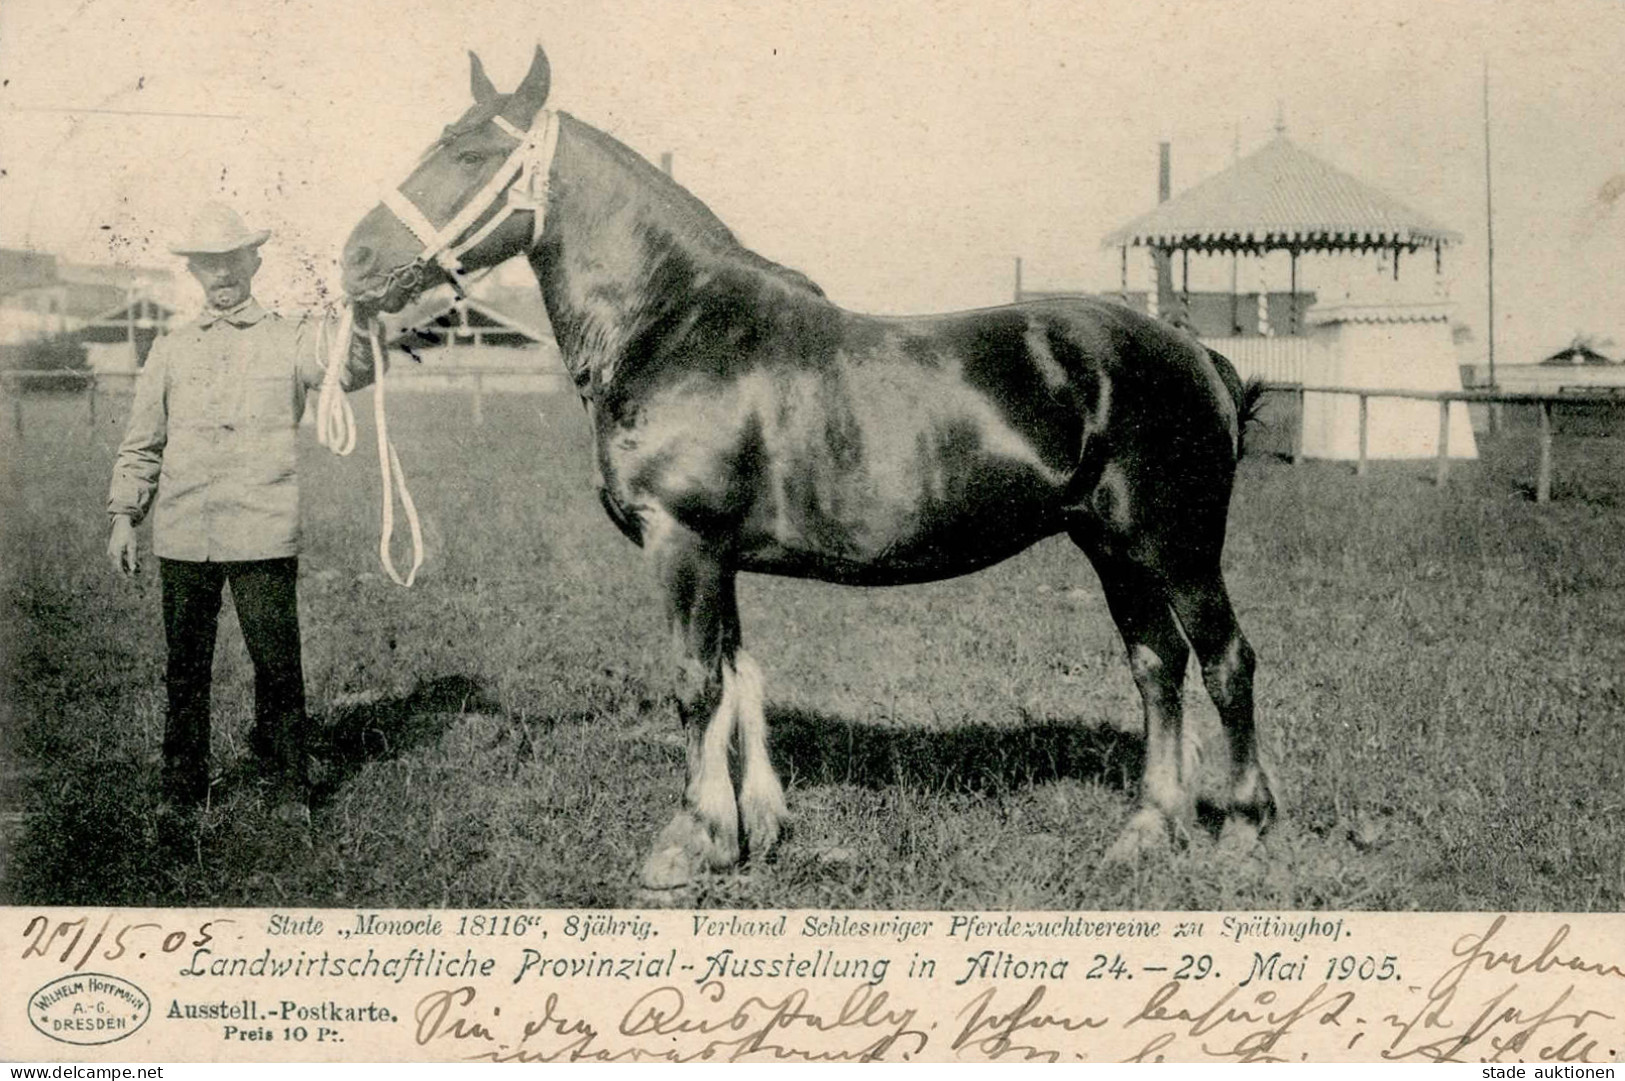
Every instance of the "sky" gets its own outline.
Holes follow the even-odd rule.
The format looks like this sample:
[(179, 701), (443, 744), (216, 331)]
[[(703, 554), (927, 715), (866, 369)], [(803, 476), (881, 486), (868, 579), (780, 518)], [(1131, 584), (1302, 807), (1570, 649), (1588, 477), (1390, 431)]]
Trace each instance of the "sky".
[[(348, 230), (469, 100), (467, 49), (478, 51), (498, 88), (511, 90), (540, 42), (553, 62), (552, 105), (613, 134), (652, 160), (672, 152), (677, 176), (755, 250), (808, 273), (844, 306), (884, 313), (939, 311), (1009, 300), (1017, 255), (1030, 288), (1116, 288), (1119, 255), (1100, 246), (1102, 235), (1154, 206), (1158, 142), (1171, 142), (1175, 193), (1269, 140), (1279, 115), (1298, 144), (1463, 233), (1463, 245), (1445, 253), (1446, 288), (1482, 348), (1486, 327), (1483, 71), (1488, 62), (1492, 122), (1497, 358), (1527, 362), (1585, 332), (1625, 341), (1625, 8), (1620, 0), (1329, 5), (1288, 2), (857, 2), (353, 0), (342, 6), (309, 0), (5, 0), (0, 19), (0, 245), (50, 250), (71, 259), (180, 267), (164, 248), (202, 199), (223, 198), (275, 234), (259, 286), (271, 303), (306, 305), (337, 283), (335, 257)], [(1432, 283), (1431, 259), (1406, 264)], [(1198, 285), (1218, 272), (1197, 264)]]

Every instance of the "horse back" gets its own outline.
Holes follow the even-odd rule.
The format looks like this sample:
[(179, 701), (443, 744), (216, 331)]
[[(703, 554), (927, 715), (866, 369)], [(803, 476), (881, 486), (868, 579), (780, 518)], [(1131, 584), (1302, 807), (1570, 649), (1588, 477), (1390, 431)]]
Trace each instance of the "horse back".
[[(651, 501), (695, 531), (731, 546), (745, 568), (870, 584), (947, 577), (993, 563), (1088, 514), (1103, 477), (1132, 496), (1135, 507), (1150, 507), (1158, 482), (1191, 503), (1218, 484), (1227, 496), (1234, 451), (1234, 404), (1215, 365), (1194, 339), (1120, 306), (1084, 299), (1030, 303), (934, 316), (880, 317), (844, 312), (820, 296), (767, 284), (753, 294), (738, 282), (708, 299), (698, 298), (664, 316), (665, 330), (647, 337), (615, 396), (609, 428), (599, 433), (608, 507), (617, 520), (632, 520)], [(1193, 450), (1220, 467), (1212, 478), (1190, 463)]]

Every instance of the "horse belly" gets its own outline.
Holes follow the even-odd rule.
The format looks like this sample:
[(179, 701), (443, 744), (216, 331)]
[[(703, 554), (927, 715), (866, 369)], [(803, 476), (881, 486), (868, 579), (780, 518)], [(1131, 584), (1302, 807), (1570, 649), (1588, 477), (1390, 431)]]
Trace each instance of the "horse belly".
[(828, 395), (803, 412), (779, 409), (790, 420), (767, 430), (763, 491), (740, 539), (741, 569), (818, 578), (842, 583), (874, 585), (928, 581), (972, 572), (1007, 558), (1059, 529), (1066, 477), (1053, 472), (1031, 446), (974, 396), (941, 397), (840, 395), (832, 402)]

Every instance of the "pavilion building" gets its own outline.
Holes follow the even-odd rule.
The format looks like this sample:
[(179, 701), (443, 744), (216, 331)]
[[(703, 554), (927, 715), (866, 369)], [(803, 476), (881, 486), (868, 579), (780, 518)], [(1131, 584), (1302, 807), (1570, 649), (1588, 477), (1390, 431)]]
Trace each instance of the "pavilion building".
[[(1120, 299), (1184, 327), (1235, 364), (1241, 376), (1304, 385), (1301, 452), (1310, 458), (1355, 459), (1359, 453), (1359, 404), (1356, 396), (1313, 393), (1313, 387), (1437, 391), (1462, 388), (1451, 335), (1451, 305), (1443, 272), (1443, 250), (1461, 241), (1460, 234), (1311, 154), (1291, 141), (1278, 123), (1275, 138), (1252, 154), (1166, 201), (1106, 237), (1105, 245), (1120, 248)], [(1367, 456), (1374, 458), (1432, 458), (1438, 449), (1438, 408), (1429, 401), (1370, 398)], [(1450, 457), (1477, 457), (1465, 404), (1451, 407)], [(1129, 249), (1149, 251), (1148, 284), (1131, 289)], [(1196, 255), (1202, 288), (1192, 288), (1192, 254)]]

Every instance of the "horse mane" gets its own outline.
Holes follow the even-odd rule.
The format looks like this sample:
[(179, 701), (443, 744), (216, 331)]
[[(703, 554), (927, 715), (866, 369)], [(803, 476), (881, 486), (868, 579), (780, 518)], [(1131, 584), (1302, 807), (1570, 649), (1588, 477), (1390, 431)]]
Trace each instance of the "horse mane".
[(566, 113), (559, 114), (573, 122), (576, 130), (626, 172), (636, 183), (641, 197), (650, 204), (662, 207), (683, 236), (704, 246), (711, 254), (734, 260), (754, 270), (763, 272), (789, 286), (823, 298), (824, 292), (818, 284), (801, 272), (768, 259), (741, 244), (729, 228), (698, 198), (662, 170), (609, 134)]

